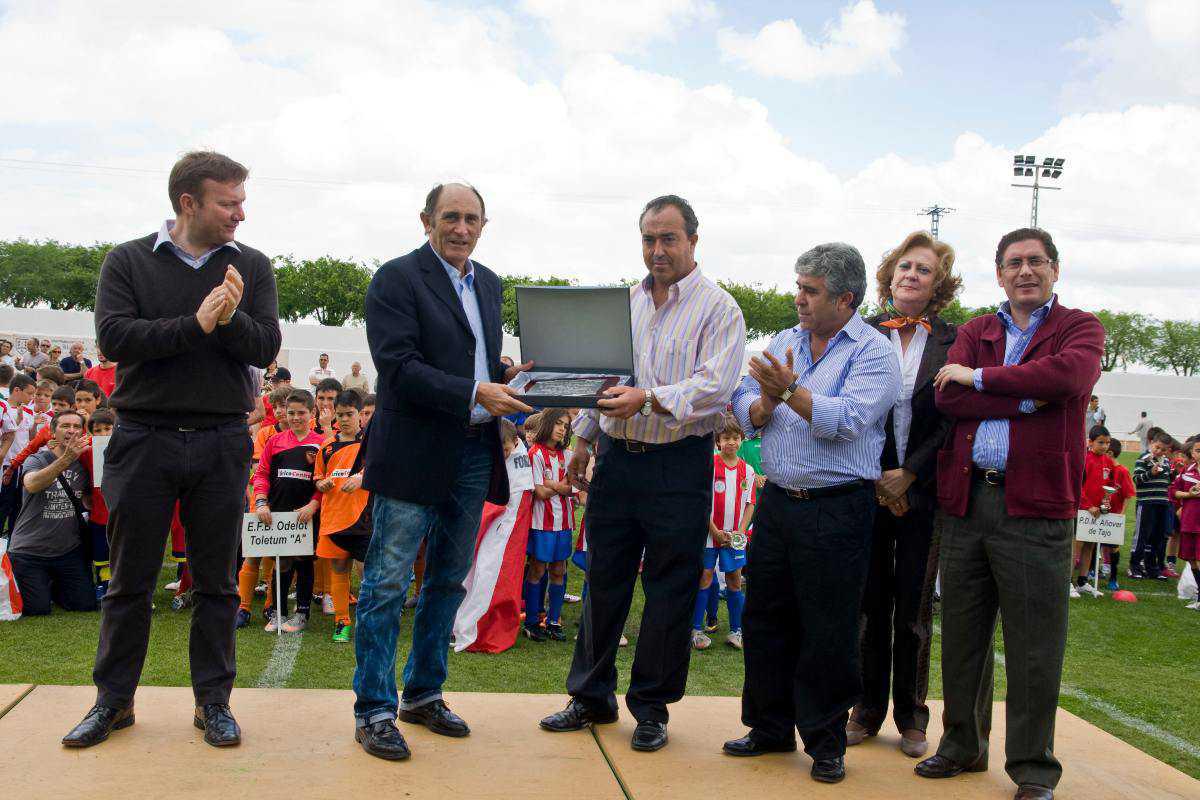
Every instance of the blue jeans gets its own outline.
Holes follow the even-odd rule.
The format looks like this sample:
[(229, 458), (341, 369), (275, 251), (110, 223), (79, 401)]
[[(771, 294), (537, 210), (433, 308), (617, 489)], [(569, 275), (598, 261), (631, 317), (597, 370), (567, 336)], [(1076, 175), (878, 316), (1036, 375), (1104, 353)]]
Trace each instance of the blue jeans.
[[(355, 641), (356, 667), (353, 683), (356, 699), (354, 710), (359, 727), (397, 718), (398, 708), (412, 709), (442, 698), (441, 688), (447, 676), (448, 643), (456, 613), (466, 592), (462, 584), (472, 564), (482, 511), (492, 469), (492, 454), (488, 444), (479, 439), (465, 440), (457, 477), (448, 500), (437, 505), (416, 504), (379, 495), (374, 498), (372, 538), (368, 550), (359, 595)], [(404, 689), (402, 701), (398, 696), (396, 678), (396, 651), (403, 605), (421, 541), (427, 540), (424, 582), (415, 614), (412, 645), (403, 674)]]

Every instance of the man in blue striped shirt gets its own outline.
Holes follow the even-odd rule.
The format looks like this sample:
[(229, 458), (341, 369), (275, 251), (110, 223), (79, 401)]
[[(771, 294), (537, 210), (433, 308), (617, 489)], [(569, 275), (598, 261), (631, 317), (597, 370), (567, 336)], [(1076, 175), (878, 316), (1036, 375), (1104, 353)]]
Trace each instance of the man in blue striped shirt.
[(858, 655), (858, 613), (868, 565), (874, 515), (878, 504), (873, 491), (885, 439), (884, 424), (900, 390), (900, 366), (891, 344), (856, 313), (866, 291), (865, 265), (859, 252), (848, 244), (820, 244), (796, 260), (798, 327), (779, 333), (760, 357), (750, 360), (750, 373), (733, 396), (734, 413), (748, 432), (762, 428), (762, 466), (768, 480), (755, 515), (755, 532), (748, 555), (753, 575), (744, 617), (745, 671), (742, 720), (752, 728), (747, 736), (725, 743), (725, 752), (740, 757), (796, 748), (793, 730), (798, 730), (812, 760), (813, 779), (835, 783), (843, 778), (848, 712), (862, 692)]

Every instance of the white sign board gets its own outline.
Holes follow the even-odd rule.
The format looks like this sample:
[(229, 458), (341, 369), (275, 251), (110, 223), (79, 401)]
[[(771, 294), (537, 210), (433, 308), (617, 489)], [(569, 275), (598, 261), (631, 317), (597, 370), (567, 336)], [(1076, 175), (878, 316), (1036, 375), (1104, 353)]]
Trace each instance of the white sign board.
[(272, 512), (272, 520), (270, 525), (265, 524), (254, 513), (244, 514), (242, 526), (242, 556), (247, 557), (280, 556), (299, 556), (312, 555), (314, 551), (312, 520), (302, 523), (297, 520), (297, 512)]
[(1095, 542), (1112, 545), (1120, 545), (1124, 544), (1125, 522), (1125, 516), (1121, 514), (1107, 513), (1095, 519), (1088, 510), (1079, 510), (1077, 514), (1077, 521), (1075, 538), (1080, 541)]
[(93, 465), (93, 471), (92, 476), (93, 486), (100, 487), (102, 483), (106, 450), (112, 436), (106, 435), (92, 437)]

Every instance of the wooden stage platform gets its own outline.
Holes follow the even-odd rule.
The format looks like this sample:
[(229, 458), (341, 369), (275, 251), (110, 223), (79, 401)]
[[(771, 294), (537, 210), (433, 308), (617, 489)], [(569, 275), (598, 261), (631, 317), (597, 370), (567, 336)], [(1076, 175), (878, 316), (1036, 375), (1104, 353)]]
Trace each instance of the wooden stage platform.
[[(624, 712), (621, 721), (589, 733), (549, 734), (537, 728), (537, 719), (562, 707), (564, 697), (514, 694), (450, 694), (446, 701), (473, 726), (469, 739), (449, 739), (401, 722), (414, 754), (408, 762), (390, 763), (367, 756), (353, 740), (352, 695), (349, 691), (237, 689), (232, 704), (243, 730), (243, 745), (221, 751), (205, 745), (193, 724), (190, 689), (149, 687), (139, 690), (135, 725), (90, 750), (67, 750), (58, 741), (88, 708), (95, 695), (91, 687), (0, 685), (0, 749), (5, 797), (21, 800), (180, 798), (442, 798), (614, 798), (783, 798), (814, 797), (870, 799), (1011, 798), (1014, 788), (1002, 769), (1003, 706), (996, 708), (991, 771), (937, 782), (913, 776), (914, 761), (898, 752), (898, 733), (887, 733), (849, 751), (846, 781), (834, 787), (815, 783), (808, 777), (809, 759), (800, 752), (737, 760), (719, 752), (723, 740), (742, 735), (737, 697), (690, 697), (671, 707), (670, 744), (659, 753), (635, 753), (628, 745), (634, 722)], [(1058, 717), (1057, 750), (1066, 770), (1057, 798), (1152, 798), (1156, 800), (1200, 798), (1200, 783), (1061, 709)], [(933, 703), (932, 743), (940, 735), (940, 704)]]

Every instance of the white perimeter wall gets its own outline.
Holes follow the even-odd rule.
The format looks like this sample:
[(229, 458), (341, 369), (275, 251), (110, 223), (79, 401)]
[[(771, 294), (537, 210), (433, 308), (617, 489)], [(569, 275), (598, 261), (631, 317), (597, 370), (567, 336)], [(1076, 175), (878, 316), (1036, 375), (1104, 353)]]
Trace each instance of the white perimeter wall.
[[(1111, 372), (1102, 374), (1095, 390), (1108, 414), (1109, 428), (1121, 438), (1136, 425), (1140, 411), (1147, 410), (1154, 421), (1181, 440), (1200, 431), (1200, 378), (1138, 373)], [(317, 365), (318, 353), (329, 352), (332, 367), (339, 376), (348, 372), (353, 361), (361, 362), (365, 371), (373, 380), (375, 371), (369, 355), (364, 328), (355, 326), (337, 328), (306, 324), (282, 323), (283, 340), (278, 362), (289, 367), (300, 386), (307, 371)], [(0, 338), (21, 339), (29, 336), (48, 337), (67, 352), (71, 341), (83, 340), (90, 356), (95, 354), (95, 337), (92, 312), (58, 311), (42, 309), (17, 309), (0, 307)], [(505, 335), (503, 353), (517, 360), (521, 357), (518, 338)], [(23, 343), (17, 343), (17, 351), (23, 351)]]

